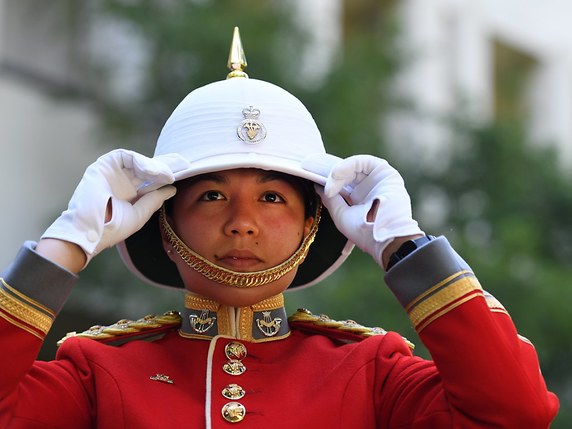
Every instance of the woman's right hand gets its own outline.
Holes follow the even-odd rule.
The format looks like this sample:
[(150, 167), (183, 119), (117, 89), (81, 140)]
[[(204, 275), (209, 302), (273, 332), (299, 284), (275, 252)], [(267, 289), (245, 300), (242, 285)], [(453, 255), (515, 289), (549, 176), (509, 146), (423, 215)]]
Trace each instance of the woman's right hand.
[[(71, 199), (67, 208), (44, 233), (36, 251), (77, 273), (85, 267), (94, 256), (104, 249), (112, 246), (127, 238), (142, 227), (155, 211), (159, 209), (165, 200), (172, 197), (176, 192), (175, 187), (171, 185), (175, 180), (174, 174), (188, 167), (188, 161), (176, 154), (166, 155), (150, 158), (129, 150), (117, 149), (102, 156), (87, 168)], [(63, 241), (70, 244), (57, 244), (48, 239)], [(78, 257), (83, 261), (83, 265), (78, 264)], [(80, 248), (84, 255), (78, 252)]]

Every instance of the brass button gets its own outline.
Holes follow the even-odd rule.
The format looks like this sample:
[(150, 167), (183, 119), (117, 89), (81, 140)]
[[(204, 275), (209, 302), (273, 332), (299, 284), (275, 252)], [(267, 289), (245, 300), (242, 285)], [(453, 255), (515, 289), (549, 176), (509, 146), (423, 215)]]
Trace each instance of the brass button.
[(246, 370), (246, 368), (244, 364), (238, 360), (231, 359), (231, 360), (223, 365), (223, 369), (227, 374), (234, 375), (239, 375), (243, 374)]
[(225, 347), (225, 353), (227, 358), (235, 360), (241, 360), (245, 358), (247, 354), (246, 348), (244, 344), (237, 342), (230, 342)]
[(222, 395), (226, 398), (232, 400), (236, 400), (240, 399), (245, 396), (245, 390), (240, 386), (236, 384), (228, 384), (222, 391)]
[(246, 414), (246, 410), (244, 406), (237, 402), (229, 402), (223, 406), (222, 410), (222, 415), (224, 419), (228, 422), (233, 423), (237, 423), (243, 420)]

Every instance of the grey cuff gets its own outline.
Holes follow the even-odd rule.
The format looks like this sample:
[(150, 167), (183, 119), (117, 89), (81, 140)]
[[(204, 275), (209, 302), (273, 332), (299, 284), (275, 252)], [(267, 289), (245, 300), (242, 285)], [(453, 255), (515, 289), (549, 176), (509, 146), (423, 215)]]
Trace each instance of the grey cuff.
[(386, 283), (403, 307), (407, 306), (419, 296), (431, 288), (459, 271), (471, 270), (467, 263), (459, 256), (451, 246), (446, 238), (441, 236), (416, 250), (395, 265), (391, 269), (384, 277)]
[(56, 315), (60, 311), (71, 292), (79, 277), (35, 252), (36, 243), (32, 241), (26, 241), (21, 248), (12, 264), (0, 274), (7, 284), (33, 300), (52, 310)]

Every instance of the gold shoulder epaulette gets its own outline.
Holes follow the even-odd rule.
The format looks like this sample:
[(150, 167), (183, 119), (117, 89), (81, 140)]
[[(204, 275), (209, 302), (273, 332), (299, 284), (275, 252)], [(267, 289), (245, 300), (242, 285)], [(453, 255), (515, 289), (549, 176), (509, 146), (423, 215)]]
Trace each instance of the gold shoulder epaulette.
[(113, 345), (119, 345), (135, 339), (152, 339), (157, 336), (166, 333), (166, 331), (180, 327), (181, 323), (181, 317), (179, 312), (175, 311), (170, 311), (160, 315), (151, 314), (137, 320), (133, 320), (123, 319), (111, 325), (106, 326), (98, 325), (92, 327), (80, 333), (74, 332), (67, 333), (65, 337), (58, 341), (57, 345), (59, 346), (66, 340), (73, 337), (87, 338)]
[[(345, 341), (359, 341), (368, 337), (387, 334), (387, 331), (379, 327), (368, 327), (360, 324), (352, 320), (345, 320), (339, 321), (331, 319), (329, 316), (321, 314), (317, 315), (306, 309), (302, 308), (288, 318), (288, 322), (292, 328), (319, 333)], [(416, 346), (404, 337), (401, 337), (411, 350)]]

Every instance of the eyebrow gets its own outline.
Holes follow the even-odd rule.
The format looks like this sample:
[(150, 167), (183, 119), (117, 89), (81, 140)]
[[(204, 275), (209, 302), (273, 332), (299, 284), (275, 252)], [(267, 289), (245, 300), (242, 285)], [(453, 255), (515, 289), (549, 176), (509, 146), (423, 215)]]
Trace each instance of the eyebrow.
[(228, 182), (228, 181), (227, 177), (222, 174), (216, 173), (217, 172), (213, 172), (211, 173), (205, 173), (198, 176), (195, 176), (190, 182), (194, 184), (195, 183), (206, 181), (211, 181), (219, 183), (224, 183)]
[(285, 174), (283, 173), (272, 171), (264, 171), (259, 177), (259, 182), (264, 183), (277, 180), (282, 181), (289, 183), (290, 183)]

